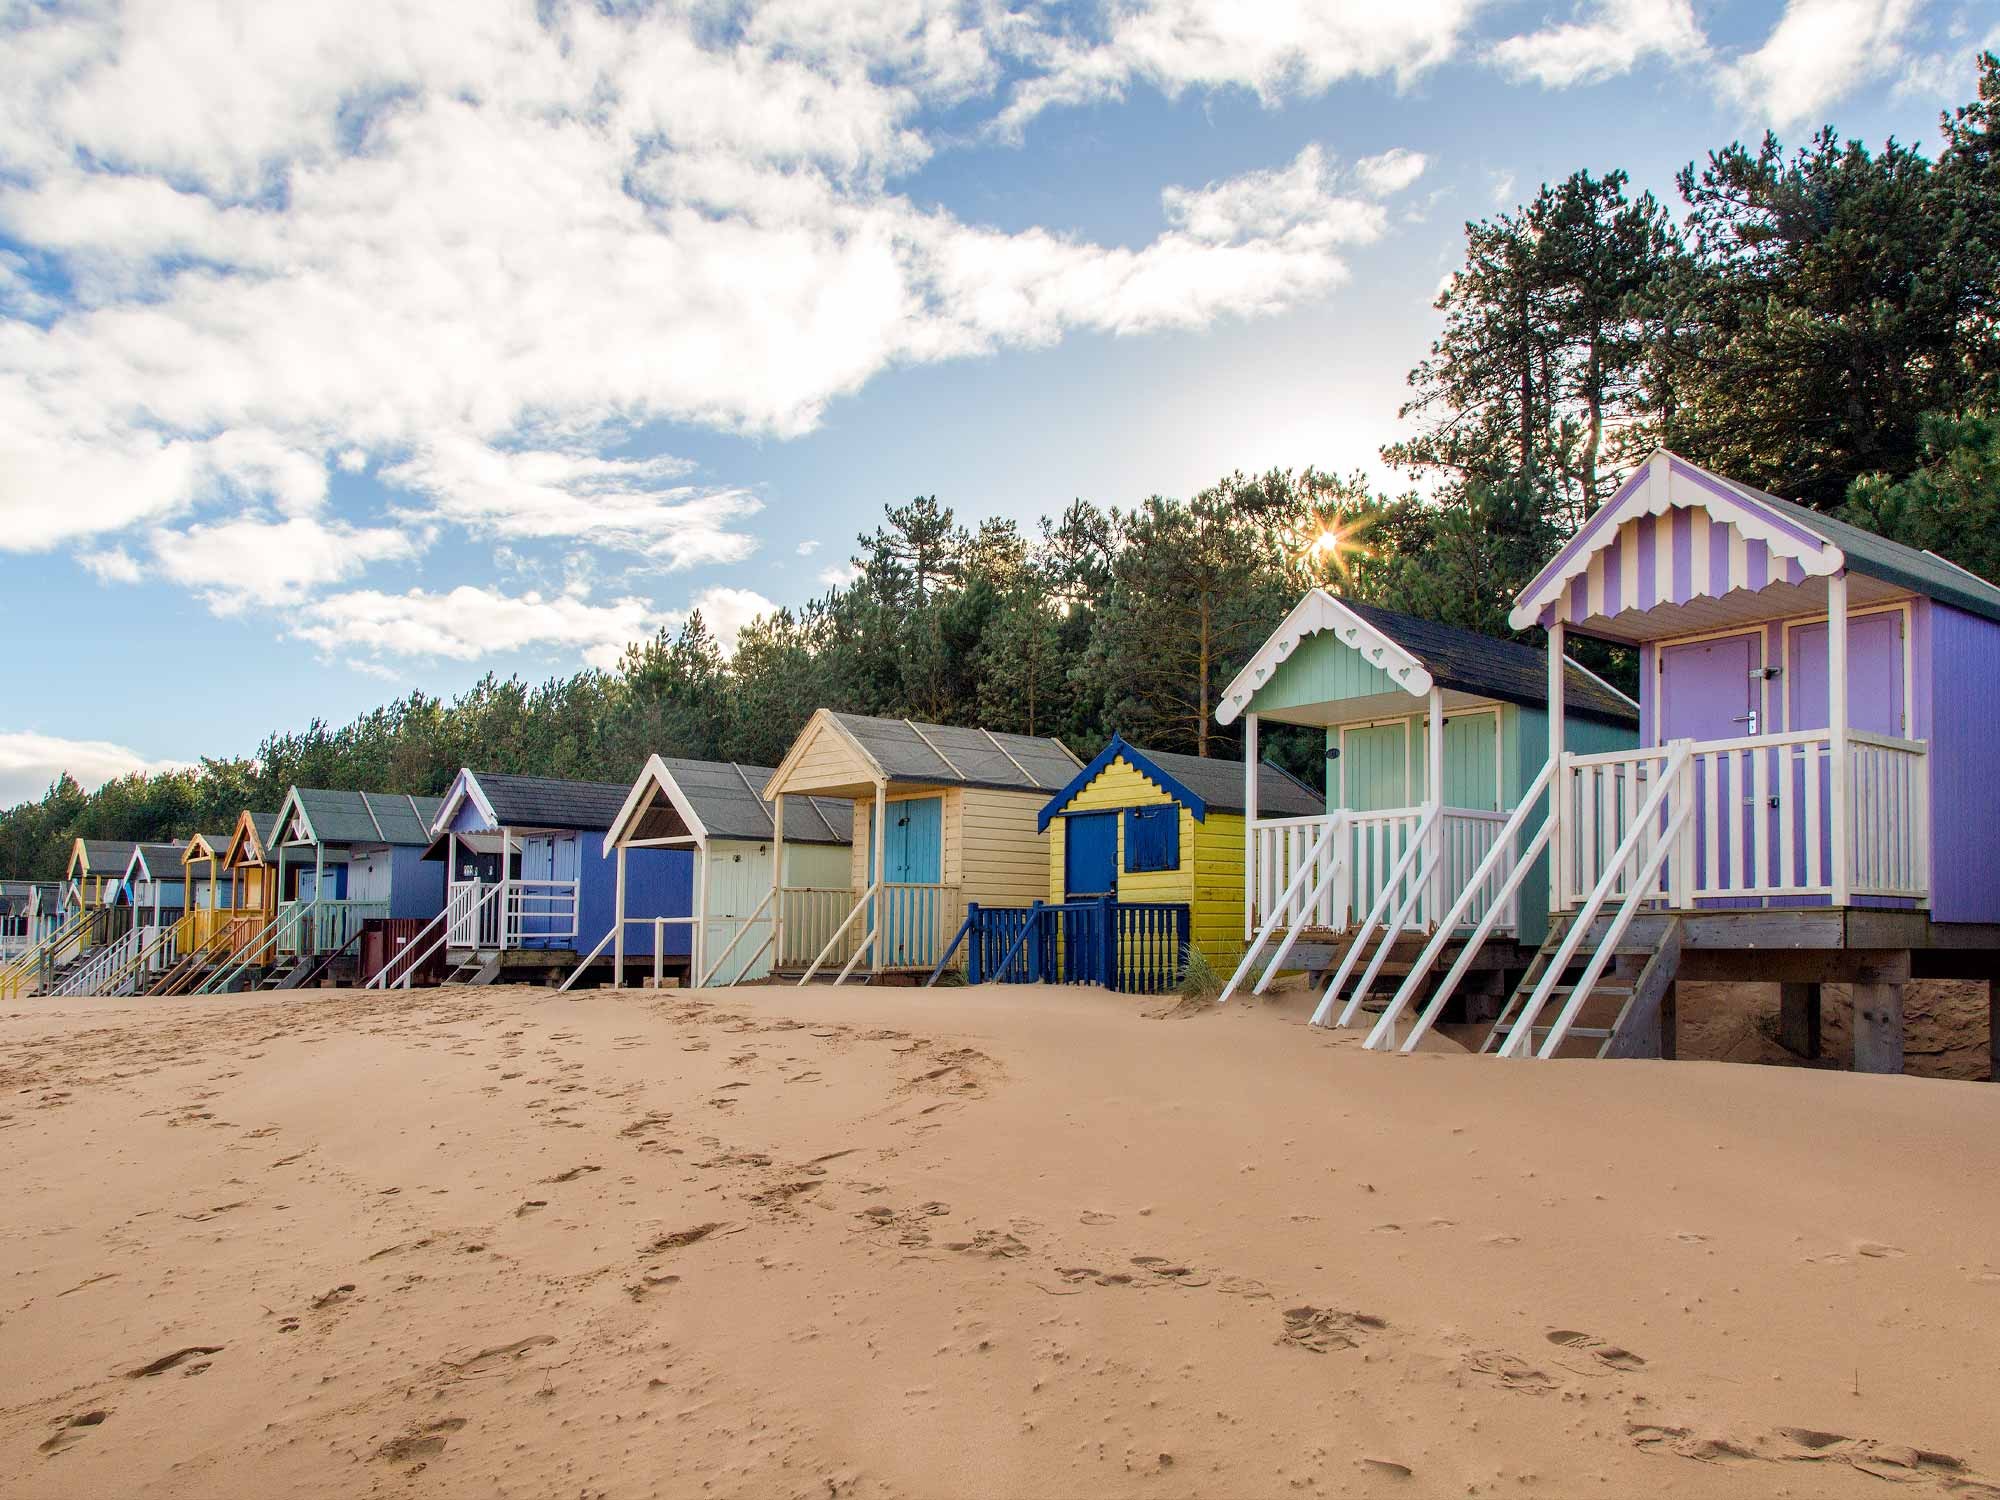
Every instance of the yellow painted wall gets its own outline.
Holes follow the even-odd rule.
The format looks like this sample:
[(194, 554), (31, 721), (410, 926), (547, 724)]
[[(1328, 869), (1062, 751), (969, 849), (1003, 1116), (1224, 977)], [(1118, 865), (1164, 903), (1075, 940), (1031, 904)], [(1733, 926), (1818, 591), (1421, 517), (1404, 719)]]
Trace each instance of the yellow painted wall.
[[(1212, 812), (1198, 824), (1189, 809), (1180, 808), (1180, 868), (1170, 871), (1126, 872), (1123, 819), (1118, 828), (1118, 895), (1121, 900), (1182, 903), (1190, 905), (1193, 944), (1217, 967), (1235, 963), (1243, 949), (1242, 929), (1244, 821), (1240, 815)], [(1174, 799), (1135, 769), (1121, 755), (1065, 804), (1068, 810), (1087, 812), (1166, 804)], [(1051, 822), (1048, 840), (1047, 901), (1064, 900), (1064, 845), (1068, 820), (1059, 817)]]

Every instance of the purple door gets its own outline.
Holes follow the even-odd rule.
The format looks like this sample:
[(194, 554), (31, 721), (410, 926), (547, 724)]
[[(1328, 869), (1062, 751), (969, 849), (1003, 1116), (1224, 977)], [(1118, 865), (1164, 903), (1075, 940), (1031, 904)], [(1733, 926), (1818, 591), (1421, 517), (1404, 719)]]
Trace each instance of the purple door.
[[(1762, 733), (1764, 640), (1761, 631), (1754, 631), (1662, 648), (1659, 657), (1659, 711), (1661, 743), (1686, 737), (1701, 742), (1744, 738)], [(1697, 762), (1695, 782), (1695, 890), (1724, 889), (1743, 880), (1742, 857), (1756, 810), (1738, 783), (1746, 780), (1739, 756), (1724, 756), (1716, 766), (1712, 790), (1707, 766)], [(1711, 864), (1719, 879), (1710, 882)]]
[[(1851, 618), (1848, 629), (1848, 727), (1861, 732), (1906, 737), (1904, 613), (1897, 610)], [(1828, 625), (1822, 622), (1790, 630), (1786, 676), (1789, 729), (1797, 731), (1824, 729), (1830, 724)], [(1793, 857), (1805, 883), (1832, 884), (1830, 803), (1822, 790), (1819, 818), (1818, 861), (1809, 858), (1803, 826), (1794, 832)], [(1804, 764), (1795, 759), (1791, 776), (1795, 796), (1804, 799)], [(1816, 749), (1822, 789), (1828, 786), (1826, 751)]]

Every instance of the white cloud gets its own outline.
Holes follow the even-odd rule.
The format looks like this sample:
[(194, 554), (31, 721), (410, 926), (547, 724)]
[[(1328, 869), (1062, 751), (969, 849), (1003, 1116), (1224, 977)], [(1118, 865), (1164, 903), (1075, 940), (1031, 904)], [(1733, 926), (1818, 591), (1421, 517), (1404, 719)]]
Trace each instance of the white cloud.
[(381, 471), (384, 482), (426, 499), (428, 512), (480, 533), (515, 538), (558, 538), (641, 550), (671, 569), (740, 561), (755, 551), (756, 539), (732, 527), (761, 510), (761, 501), (738, 489), (707, 490), (671, 483), (688, 473), (689, 464), (668, 456), (641, 459), (603, 458), (584, 450), (505, 450), (458, 435), (434, 441), (416, 455)]
[(1088, 32), (1023, 43), (1038, 64), (994, 122), (1000, 133), (1015, 135), (1046, 108), (1119, 99), (1134, 82), (1147, 82), (1172, 97), (1190, 88), (1241, 87), (1268, 103), (1318, 94), (1347, 78), (1393, 76), (1402, 83), (1449, 58), (1477, 8), (1479, 0), (1409, 0), (1395, 5), (1366, 0), (1099, 0)]
[(148, 759), (135, 750), (109, 741), (69, 739), (32, 732), (0, 732), (0, 808), (39, 797), (65, 771), (89, 791), (116, 777), (142, 771), (154, 772), (175, 769), (181, 762)]
[(1657, 55), (1684, 63), (1707, 56), (1707, 43), (1689, 0), (1593, 0), (1576, 19), (1502, 41), (1492, 48), (1491, 59), (1511, 77), (1533, 80), (1550, 89), (1597, 82), (1631, 71), (1642, 59)]
[(1378, 155), (1363, 158), (1355, 163), (1354, 174), (1366, 191), (1375, 196), (1391, 196), (1412, 186), (1427, 168), (1428, 160), (1425, 154), (1398, 146)]
[(1823, 123), (1822, 112), (1862, 83), (1900, 70), (1907, 64), (1902, 42), (1917, 9), (1917, 0), (1788, 0), (1784, 13), (1763, 44), (1731, 66), (1724, 75), (1726, 85), (1744, 107), (1774, 126), (1816, 126)]
[(649, 637), (668, 620), (643, 599), (629, 596), (598, 605), (582, 595), (546, 595), (534, 590), (515, 596), (496, 589), (463, 585), (445, 592), (354, 590), (317, 599), (286, 615), (290, 633), (342, 661), (388, 658), (471, 660), (529, 650), (558, 650), (579, 655), (592, 666), (615, 667), (626, 646)]
[[(313, 8), (167, 1), (124, 11), (36, 8), (8, 31), (10, 85), (0, 98), (0, 231), (61, 267), (77, 294), (47, 321), (0, 321), (0, 550), (36, 550), (128, 529), (322, 513), (331, 472), (377, 471), (411, 496), (410, 514), (495, 538), (561, 537), (636, 551), (667, 567), (741, 560), (754, 496), (695, 484), (670, 460), (620, 456), (628, 435), (660, 420), (784, 436), (812, 429), (828, 404), (890, 367), (1050, 343), (1080, 329), (1132, 334), (1279, 312), (1325, 294), (1346, 276), (1337, 248), (1384, 232), (1375, 208), (1334, 194), (1320, 158), (1168, 195), (1163, 232), (1133, 249), (1028, 228), (1008, 233), (921, 208), (889, 185), (934, 151), (927, 112), (993, 95), (1002, 78), (1110, 71), (1178, 87), (1241, 84), (1274, 98), (1358, 74), (1409, 73), (1446, 54), (1475, 0), (1418, 0), (1402, 7), (1121, 3), (1105, 14), (1110, 62), (1080, 60), (1093, 46), (1038, 30), (1034, 14), (940, 0), (796, 0), (735, 16), (527, 0), (468, 7), (390, 0)], [(26, 296), (18, 269), (0, 295)]]
[(1509, 206), (1512, 202), (1517, 180), (1514, 172), (1502, 169), (1489, 172), (1488, 176), (1491, 198), (1494, 203), (1503, 207)]
[[(779, 608), (775, 602), (752, 589), (718, 586), (704, 590), (691, 601), (690, 611), (699, 611), (708, 630), (725, 656), (734, 654), (741, 629), (757, 618), (772, 615)], [(689, 617), (685, 612), (671, 616), (670, 625), (676, 629)]]
[(250, 605), (275, 606), (293, 602), (321, 587), (354, 578), (375, 561), (412, 556), (424, 546), (423, 538), (390, 528), (362, 528), (322, 523), (307, 516), (275, 522), (249, 518), (211, 525), (197, 525), (182, 531), (154, 531), (150, 542), (162, 575), (202, 595), (212, 612), (224, 616), (237, 615)]
[(124, 547), (112, 547), (78, 554), (78, 561), (102, 583), (135, 584), (145, 576), (142, 566)]
[(818, 539), (807, 539), (799, 542), (796, 547), (796, 554), (802, 557), (810, 556), (820, 547), (821, 543)]
[(821, 570), (818, 576), (819, 583), (826, 588), (844, 588), (858, 579), (861, 575), (861, 569), (850, 562), (829, 566)]

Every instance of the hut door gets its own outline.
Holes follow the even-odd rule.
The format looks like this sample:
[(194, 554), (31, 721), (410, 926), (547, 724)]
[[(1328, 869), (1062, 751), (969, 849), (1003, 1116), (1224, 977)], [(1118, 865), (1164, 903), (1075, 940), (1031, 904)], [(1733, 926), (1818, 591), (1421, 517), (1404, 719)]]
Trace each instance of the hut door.
[[(1497, 749), (1498, 715), (1484, 709), (1446, 717), (1443, 735), (1443, 804), (1448, 808), (1482, 811), (1499, 811)], [(1429, 801), (1429, 729), (1428, 722), (1419, 725), (1412, 777), (1419, 801)]]
[(1116, 895), (1119, 812), (1109, 811), (1072, 815), (1063, 820), (1065, 825), (1065, 899), (1070, 900)]
[[(1664, 647), (1659, 651), (1658, 742), (1664, 744), (1685, 737), (1698, 742), (1741, 739), (1765, 732), (1764, 641), (1761, 631), (1754, 630), (1733, 635)], [(1775, 816), (1769, 809), (1759, 809), (1749, 794), (1740, 756), (1717, 756), (1710, 779), (1708, 765), (1696, 765), (1695, 889), (1703, 889), (1711, 863), (1710, 844), (1716, 843), (1712, 865), (1720, 871), (1741, 871), (1757, 815)]]
[(1341, 754), (1337, 769), (1344, 795), (1342, 805), (1353, 811), (1372, 811), (1407, 807), (1411, 802), (1408, 769), (1410, 738), (1408, 721), (1400, 720), (1390, 723), (1347, 727), (1341, 734)]
[(928, 797), (887, 803), (885, 817), (885, 878), (888, 883), (937, 884), (942, 877), (942, 798)]
[[(1905, 702), (1906, 667), (1903, 613), (1900, 609), (1850, 618), (1848, 632), (1848, 722), (1851, 729), (1898, 738), (1906, 737)], [(1823, 730), (1830, 722), (1828, 626), (1824, 621), (1788, 630), (1788, 656), (1785, 680), (1789, 730)], [(1823, 789), (1818, 816), (1820, 868), (1806, 871), (1809, 855), (1802, 818), (1794, 828), (1791, 855), (1800, 883), (1830, 884), (1831, 810)], [(1790, 773), (1792, 797), (1802, 806), (1805, 795), (1804, 761), (1792, 759)], [(1830, 785), (1826, 752), (1819, 749), (1821, 789)]]
[(524, 942), (546, 939), (557, 925), (551, 920), (552, 890), (546, 883), (555, 879), (554, 839), (547, 836), (527, 836), (521, 841), (519, 878), (524, 884), (519, 896), (520, 933)]

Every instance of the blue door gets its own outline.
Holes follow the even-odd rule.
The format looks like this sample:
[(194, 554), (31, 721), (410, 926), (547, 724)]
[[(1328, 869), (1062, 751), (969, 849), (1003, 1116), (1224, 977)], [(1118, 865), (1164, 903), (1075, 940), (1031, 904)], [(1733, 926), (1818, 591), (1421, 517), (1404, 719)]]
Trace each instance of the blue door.
[(1115, 811), (1072, 815), (1065, 820), (1065, 899), (1087, 899), (1116, 894), (1119, 814)]
[(890, 884), (907, 883), (936, 884), (942, 879), (942, 798), (933, 797), (888, 803), (886, 807), (885, 849), (885, 880)]
[(934, 888), (942, 881), (942, 797), (929, 797), (886, 803), (883, 835), (884, 885), (877, 916), (880, 936), (879, 962), (888, 967), (927, 967), (934, 963), (950, 934), (943, 930), (945, 912), (941, 892)]

